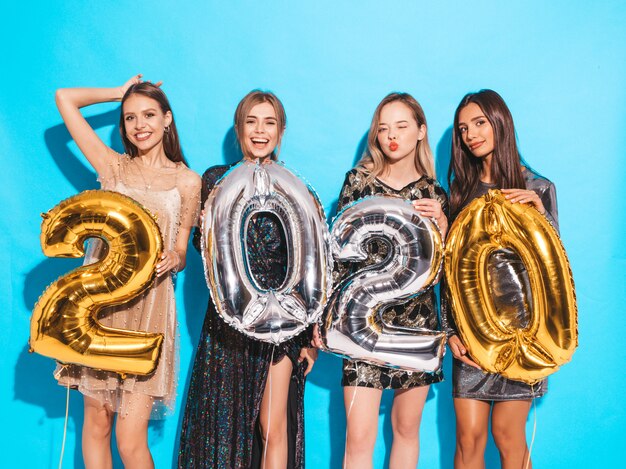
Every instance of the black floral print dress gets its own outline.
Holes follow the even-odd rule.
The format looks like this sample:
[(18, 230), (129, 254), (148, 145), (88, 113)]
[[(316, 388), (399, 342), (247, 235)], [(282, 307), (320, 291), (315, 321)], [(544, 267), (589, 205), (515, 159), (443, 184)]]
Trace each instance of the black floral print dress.
[[(376, 178), (369, 178), (366, 172), (353, 169), (347, 173), (338, 202), (337, 213), (352, 202), (367, 196), (391, 194), (399, 196), (407, 200), (415, 200), (423, 198), (431, 198), (439, 201), (447, 217), (448, 211), (448, 199), (444, 191), (435, 179), (424, 176), (408, 184), (398, 191)], [(356, 386), (383, 389), (406, 389), (433, 384), (443, 379), (443, 374), (441, 370), (434, 373), (422, 372), (412, 372), (380, 366), (356, 360), (344, 360), (342, 386)], [(421, 295), (404, 303), (387, 308), (383, 313), (383, 320), (390, 325), (438, 330), (439, 324), (436, 308), (435, 292), (430, 288)], [(386, 258), (388, 249), (386, 244), (374, 240), (368, 247), (369, 259), (363, 263), (337, 264), (334, 273), (336, 284), (348, 275), (367, 266), (381, 262)]]

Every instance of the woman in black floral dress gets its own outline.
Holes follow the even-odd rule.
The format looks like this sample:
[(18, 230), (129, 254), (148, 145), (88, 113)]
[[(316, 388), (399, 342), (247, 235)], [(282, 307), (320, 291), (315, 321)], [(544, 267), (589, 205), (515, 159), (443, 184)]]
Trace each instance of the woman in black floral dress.
[[(351, 202), (370, 195), (394, 194), (411, 201), (420, 215), (435, 218), (444, 235), (447, 228), (447, 196), (434, 178), (434, 163), (427, 137), (426, 121), (422, 108), (412, 96), (404, 93), (392, 93), (383, 99), (375, 111), (368, 136), (368, 147), (357, 167), (348, 172), (339, 198), (338, 211)], [(411, 372), (373, 365), (360, 361), (344, 360), (343, 374), (344, 398), (347, 415), (347, 436), (345, 456), (345, 468), (372, 468), (372, 457), (377, 434), (380, 401), (383, 389), (393, 389), (395, 393), (392, 414), (393, 441), (390, 459), (390, 468), (417, 466), (419, 451), (419, 429), (422, 412), (430, 384), (441, 381), (442, 373)], [(422, 295), (403, 304), (391, 307), (383, 313), (384, 321), (393, 325), (416, 328), (438, 329), (434, 292), (431, 288)], [(370, 255), (368, 261), (359, 265), (338, 266), (337, 278), (342, 279), (348, 273), (382, 261), (387, 256), (387, 245), (375, 241), (369, 248)]]
[[(265, 458), (264, 468), (300, 468), (304, 466), (304, 445), (303, 400), (305, 376), (310, 370), (317, 355), (316, 350), (307, 347), (308, 337), (306, 332), (277, 346), (249, 338), (225, 323), (218, 315), (210, 301), (195, 359), (182, 428), (178, 463), (180, 468), (259, 468)], [(245, 159), (256, 160), (275, 159), (286, 123), (283, 105), (272, 93), (253, 91), (240, 102), (235, 115), (235, 126), (239, 143)], [(246, 235), (250, 270), (261, 287), (266, 289), (277, 288), (282, 284), (287, 272), (287, 245), (279, 219), (270, 214), (261, 214), (249, 223)], [(216, 183), (231, 166), (214, 166), (203, 174), (202, 200), (203, 204)], [(194, 232), (194, 245), (200, 250), (200, 231)]]

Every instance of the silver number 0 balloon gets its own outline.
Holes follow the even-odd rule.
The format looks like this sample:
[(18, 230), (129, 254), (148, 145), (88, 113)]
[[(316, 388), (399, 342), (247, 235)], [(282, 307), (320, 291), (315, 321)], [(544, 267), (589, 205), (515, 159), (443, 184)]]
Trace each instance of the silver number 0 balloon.
[[(203, 226), (202, 249), (206, 278), (217, 311), (226, 322), (248, 336), (268, 342), (280, 343), (294, 336), (319, 319), (327, 300), (331, 282), (331, 262), (328, 253), (328, 231), (322, 206), (314, 192), (300, 179), (280, 163), (273, 162), (263, 163), (241, 162), (235, 166), (220, 180), (207, 199)], [(246, 240), (247, 226), (251, 219), (259, 213), (270, 213), (276, 216), (282, 225), (287, 244), (288, 262), (286, 279), (277, 290), (265, 290), (256, 281), (248, 265)]]
[(354, 359), (359, 359), (378, 364), (411, 370), (433, 372), (440, 368), (445, 346), (445, 334), (438, 331), (393, 326), (383, 322), (382, 313), (387, 306), (404, 302), (418, 295), (435, 282), (441, 269), (443, 253), (442, 239), (439, 230), (432, 221), (419, 215), (408, 201), (395, 197), (383, 196), (374, 196), (362, 199), (345, 208), (334, 221), (331, 228), (331, 246), (335, 259), (339, 261), (361, 261), (367, 259), (368, 254), (365, 248), (371, 240), (378, 238), (390, 245), (389, 254), (383, 262), (355, 273), (336, 286), (330, 299), (320, 330), (322, 340), (327, 350)]

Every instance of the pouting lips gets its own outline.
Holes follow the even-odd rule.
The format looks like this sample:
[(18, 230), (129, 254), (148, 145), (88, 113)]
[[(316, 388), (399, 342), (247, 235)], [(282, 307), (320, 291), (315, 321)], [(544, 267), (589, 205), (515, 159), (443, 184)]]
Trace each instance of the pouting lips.
[(392, 151), (396, 151), (397, 150), (399, 146), (397, 142), (391, 142), (389, 145), (389, 149)]

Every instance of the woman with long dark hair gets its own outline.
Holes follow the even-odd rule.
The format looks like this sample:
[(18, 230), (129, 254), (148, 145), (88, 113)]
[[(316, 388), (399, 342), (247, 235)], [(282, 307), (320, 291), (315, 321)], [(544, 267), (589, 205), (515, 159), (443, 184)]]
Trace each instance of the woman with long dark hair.
[[(254, 340), (237, 331), (218, 316), (214, 304), (210, 300), (194, 363), (182, 429), (178, 462), (180, 468), (239, 468), (296, 469), (304, 466), (304, 420), (303, 398), (305, 379), (317, 356), (317, 350), (308, 347), (308, 334), (303, 333), (278, 345)], [(244, 160), (264, 163), (277, 158), (286, 124), (286, 115), (281, 101), (273, 93), (255, 90), (242, 99), (235, 112), (234, 127)], [(272, 214), (264, 213), (250, 219), (246, 235), (247, 256), (250, 271), (263, 289), (278, 289), (286, 277), (288, 263), (287, 243), (279, 219)], [(203, 175), (202, 196), (203, 205), (216, 183), (232, 165), (210, 167)], [(194, 245), (200, 250), (200, 230), (194, 232)]]
[[(78, 389), (84, 396), (84, 422), (82, 440), (84, 462), (87, 469), (112, 467), (110, 440), (116, 413), (116, 439), (119, 452), (125, 467), (142, 468), (154, 467), (147, 440), (148, 419), (162, 417), (168, 410), (173, 411), (175, 400), (177, 352), (177, 321), (172, 274), (184, 269), (189, 235), (198, 215), (201, 180), (199, 176), (188, 168), (183, 156), (172, 111), (166, 96), (159, 86), (141, 80), (141, 75), (137, 75), (120, 87), (59, 89), (56, 94), (57, 106), (66, 125), (75, 142), (96, 171), (102, 188), (122, 193), (134, 199), (157, 215), (157, 221), (163, 237), (163, 254), (157, 266), (157, 279), (148, 290), (125, 304), (106, 309), (99, 319), (104, 326), (163, 334), (164, 338), (159, 362), (155, 371), (147, 376), (128, 375), (122, 380), (118, 374), (75, 365), (60, 366), (55, 374), (60, 384)], [(80, 108), (97, 103), (121, 101), (120, 132), (126, 153), (121, 156), (100, 139), (80, 112)], [(95, 240), (88, 249), (86, 263), (92, 262), (101, 256), (105, 248), (101, 241)]]
[[(507, 199), (514, 203), (529, 203), (558, 229), (555, 188), (552, 183), (523, 165), (517, 146), (512, 116), (503, 99), (491, 89), (465, 95), (457, 108), (454, 119), (451, 163), (449, 171), (451, 218), (455, 218), (464, 207), (476, 198), (486, 194), (489, 189), (501, 189)], [(484, 468), (484, 455), (490, 418), (494, 440), (499, 450), (503, 469), (531, 467), (525, 433), (525, 426), (532, 399), (544, 395), (548, 387), (545, 380), (533, 386), (505, 378), (498, 374), (485, 373), (470, 357), (466, 347), (459, 337), (446, 300), (442, 303), (442, 321), (448, 335), (448, 343), (454, 357), (453, 374), (453, 390), (457, 429), (455, 468)], [(509, 249), (498, 251), (498, 268), (503, 275), (510, 271), (519, 272), (523, 285), (518, 286), (522, 295), (530, 291), (527, 275), (520, 257)], [(510, 301), (515, 314), (507, 319), (522, 329), (528, 322), (528, 315), (514, 298), (498, 298), (500, 303)]]

